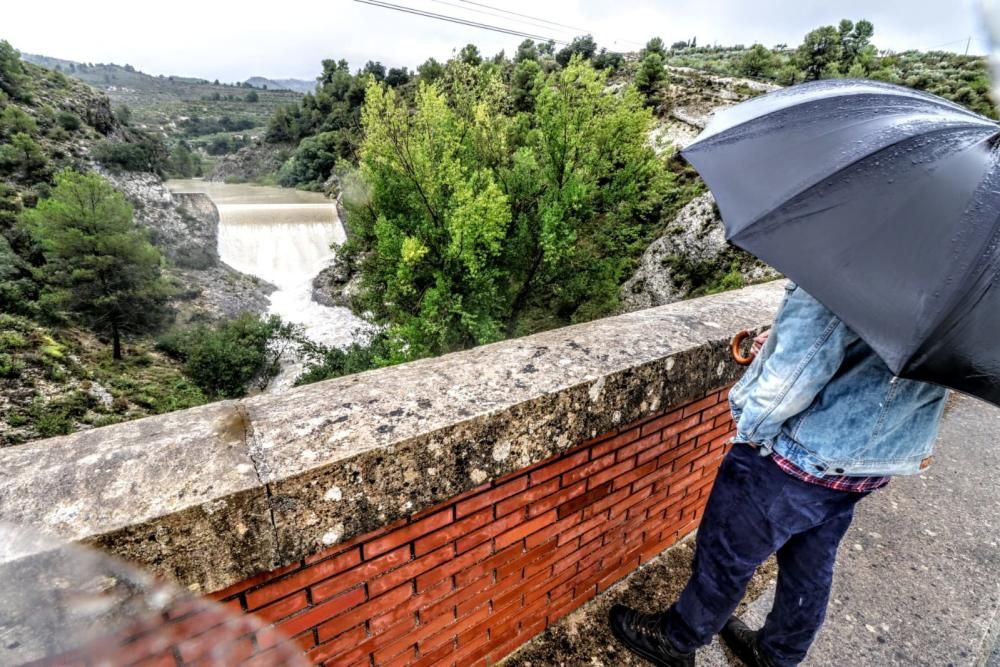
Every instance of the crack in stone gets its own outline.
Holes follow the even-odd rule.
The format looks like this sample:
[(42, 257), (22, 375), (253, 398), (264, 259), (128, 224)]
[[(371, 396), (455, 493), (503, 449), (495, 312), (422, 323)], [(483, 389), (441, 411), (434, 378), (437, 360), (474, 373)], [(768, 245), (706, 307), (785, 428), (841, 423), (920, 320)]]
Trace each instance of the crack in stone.
[(236, 410), (243, 425), (243, 442), (259, 483), (263, 486), (266, 495), (266, 499), (273, 540), (271, 566), (278, 566), (279, 539), (274, 510), (274, 501), (269, 481), (272, 471), (263, 453), (263, 449), (256, 437), (252, 421), (248, 411), (242, 403), (237, 403)]

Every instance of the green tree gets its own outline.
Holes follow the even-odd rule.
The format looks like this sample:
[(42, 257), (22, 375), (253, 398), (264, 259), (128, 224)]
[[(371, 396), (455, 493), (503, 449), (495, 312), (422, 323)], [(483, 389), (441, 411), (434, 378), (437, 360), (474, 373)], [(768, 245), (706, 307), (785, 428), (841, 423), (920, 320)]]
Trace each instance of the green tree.
[(652, 37), (646, 44), (644, 50), (644, 54), (653, 53), (657, 53), (666, 60), (667, 53), (664, 41), (659, 37)]
[(27, 84), (28, 78), (21, 61), (19, 52), (15, 49), (5, 40), (0, 40), (0, 90), (14, 99), (24, 100), (28, 98)]
[(446, 98), (434, 85), (420, 84), (412, 114), (393, 90), (373, 82), (367, 91), (363, 119), (367, 134), (362, 149), (362, 169), (372, 187), (379, 211), (366, 230), (375, 251), (365, 281), (373, 302), (381, 301), (380, 311), (394, 324), (398, 355), (417, 357), (500, 338), (497, 290), (498, 272), (489, 260), (499, 255), (501, 241), (511, 218), (506, 198), (489, 170), (472, 158), (476, 139), (500, 118), (486, 99), (472, 103), (481, 122), (471, 122), (449, 107)]
[(483, 62), (481, 53), (476, 45), (470, 43), (463, 47), (459, 52), (457, 57), (459, 61), (467, 65), (478, 66)]
[(806, 81), (820, 79), (825, 75), (829, 76), (834, 69), (839, 69), (843, 53), (842, 39), (840, 31), (835, 26), (823, 26), (808, 33), (805, 37), (803, 42), (798, 48), (796, 56)]
[(417, 73), (420, 80), (426, 83), (432, 83), (440, 79), (444, 76), (444, 66), (434, 58), (430, 58), (417, 68)]
[(255, 103), (259, 102), (259, 94), (255, 91), (251, 91), (245, 96), (244, 100), (248, 103)]
[(312, 189), (318, 189), (333, 173), (334, 168), (339, 160), (352, 157), (356, 139), (352, 134), (345, 130), (338, 130), (329, 132), (323, 132), (315, 136), (303, 139), (294, 153), (282, 167), (278, 174), (278, 183), (287, 187), (302, 186)]
[(0, 176), (9, 176), (17, 178), (26, 183), (33, 183), (47, 179), (50, 174), (49, 162), (44, 152), (37, 142), (28, 134), (20, 132), (13, 135), (9, 143), (0, 144)]
[(655, 107), (660, 101), (663, 87), (666, 82), (665, 53), (662, 40), (658, 38), (652, 38), (640, 54), (641, 59), (635, 77), (635, 86), (645, 97), (647, 104)]
[(344, 255), (359, 257), (362, 277), (361, 305), (387, 326), (381, 363), (436, 354), (494, 340), (516, 333), (609, 313), (616, 305), (618, 287), (655, 227), (668, 183), (662, 164), (645, 141), (652, 117), (633, 86), (614, 93), (606, 89), (607, 76), (577, 56), (563, 69), (538, 80), (534, 109), (512, 117), (505, 112), (510, 98), (499, 72), (452, 61), (442, 87), (420, 83), (412, 108), (392, 89), (371, 83), (362, 116), (366, 136), (361, 146), (360, 179), (342, 178), (352, 234)]
[(168, 287), (160, 275), (161, 255), (148, 241), (146, 233), (133, 223), (131, 204), (105, 180), (95, 173), (81, 174), (67, 170), (56, 175), (56, 185), (49, 196), (22, 214), (22, 221), (42, 246), (45, 263), (38, 271), (47, 288), (44, 298), (50, 306), (67, 312), (84, 324), (111, 337), (114, 360), (122, 359), (121, 335), (154, 330), (162, 324), (167, 314)]
[(518, 181), (534, 180), (517, 198), (538, 202), (531, 224), (519, 241), (528, 243), (517, 251), (523, 256), (514, 275), (518, 289), (510, 305), (509, 333), (518, 331), (520, 318), (540, 304), (555, 309), (555, 316), (563, 322), (587, 320), (611, 312), (617, 307), (617, 287), (626, 277), (632, 256), (638, 256), (656, 222), (668, 184), (662, 164), (645, 140), (653, 119), (640, 94), (630, 86), (617, 95), (606, 91), (606, 74), (594, 70), (584, 61), (575, 58), (563, 71), (551, 74), (538, 98), (533, 141), (534, 165), (522, 154), (525, 166), (517, 170)]
[(556, 60), (561, 66), (566, 67), (574, 56), (578, 56), (584, 59), (591, 60), (597, 52), (597, 45), (594, 39), (590, 34), (573, 38), (570, 44), (559, 51), (556, 55)]
[(758, 43), (753, 45), (750, 49), (746, 50), (740, 57), (737, 64), (737, 72), (744, 76), (758, 78), (769, 78), (773, 76), (775, 60), (773, 53), (763, 45)]
[(525, 60), (537, 61), (539, 58), (539, 50), (534, 40), (530, 39), (526, 39), (520, 43), (514, 57), (513, 62), (517, 64)]
[(516, 64), (511, 80), (511, 92), (514, 108), (518, 111), (530, 112), (534, 110), (535, 101), (541, 81), (542, 70), (537, 60), (525, 58)]
[(874, 27), (872, 23), (866, 20), (860, 20), (855, 24), (849, 20), (845, 19), (840, 22), (838, 29), (841, 45), (841, 52), (839, 70), (846, 75), (861, 57), (863, 53), (870, 44), (870, 40), (874, 33)]
[(411, 75), (409, 71), (405, 66), (400, 68), (391, 68), (387, 71), (385, 79), (386, 84), (392, 87), (396, 87), (401, 86), (409, 82)]

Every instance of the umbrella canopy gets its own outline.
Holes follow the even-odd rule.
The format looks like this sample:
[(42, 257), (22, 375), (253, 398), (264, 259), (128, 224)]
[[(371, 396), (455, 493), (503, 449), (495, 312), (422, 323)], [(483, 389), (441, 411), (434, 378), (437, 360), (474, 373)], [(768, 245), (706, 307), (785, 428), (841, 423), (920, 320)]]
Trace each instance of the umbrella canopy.
[(823, 303), (866, 341), (896, 375), (945, 385), (1000, 405), (1000, 184), (997, 123), (939, 97), (874, 81), (829, 80), (783, 89), (718, 112), (697, 140), (682, 152), (709, 185), (721, 212), (728, 239), (778, 269)]

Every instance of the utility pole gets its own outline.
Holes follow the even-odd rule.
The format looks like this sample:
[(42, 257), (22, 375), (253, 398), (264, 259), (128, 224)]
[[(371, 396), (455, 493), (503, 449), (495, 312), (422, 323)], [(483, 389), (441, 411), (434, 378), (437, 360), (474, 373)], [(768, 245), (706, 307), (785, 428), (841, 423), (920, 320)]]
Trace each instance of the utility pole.
[(971, 43), (971, 37), (970, 35), (967, 41), (967, 45), (965, 51), (965, 55), (968, 55), (969, 50)]

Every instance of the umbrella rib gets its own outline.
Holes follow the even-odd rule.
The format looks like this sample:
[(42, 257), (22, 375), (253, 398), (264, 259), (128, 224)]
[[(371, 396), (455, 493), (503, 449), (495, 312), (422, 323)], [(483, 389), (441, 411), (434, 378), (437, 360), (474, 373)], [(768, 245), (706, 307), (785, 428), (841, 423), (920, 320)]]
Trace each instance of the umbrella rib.
[[(996, 282), (997, 271), (1000, 267), (1000, 258), (995, 250), (992, 255), (985, 255), (982, 261), (976, 263), (966, 272), (966, 277), (976, 275), (974, 289), (971, 289), (949, 309), (940, 316), (939, 320), (931, 330), (925, 340), (934, 340), (935, 342), (918, 356), (912, 355), (905, 360), (904, 367), (921, 363), (947, 342), (946, 337), (962, 320), (961, 314), (971, 312), (986, 296), (992, 284)], [(995, 248), (1000, 238), (1000, 228), (997, 228), (985, 246)], [(983, 279), (988, 274), (992, 275), (987, 279)], [(965, 283), (964, 279), (959, 284)]]
[[(700, 137), (693, 143), (681, 150), (682, 155), (699, 150), (703, 145), (708, 144), (715, 140), (718, 136), (754, 122), (768, 119), (773, 116), (796, 108), (806, 106), (812, 103), (822, 103), (826, 99), (821, 98), (801, 101), (785, 106), (778, 107), (744, 120), (731, 126), (712, 131), (710, 125), (703, 130), (703, 134), (711, 133), (706, 136)], [(961, 114), (964, 123), (975, 121), (995, 128), (999, 126), (995, 121), (947, 100), (915, 90), (907, 90), (909, 98), (934, 104), (940, 110)], [(878, 89), (872, 90), (860, 91), (854, 94), (859, 97), (863, 95), (892, 98), (891, 91)], [(778, 92), (793, 91), (788, 95), (797, 94), (801, 95), (800, 89), (811, 84), (795, 86), (783, 88)], [(716, 118), (720, 118), (729, 109), (723, 109)]]
[[(786, 221), (773, 221), (769, 223), (762, 222), (767, 218), (773, 216), (777, 211), (793, 202), (802, 198), (831, 179), (836, 174), (840, 174), (852, 168), (861, 162), (876, 156), (914, 138), (911, 136), (907, 136), (882, 147), (872, 152), (859, 156), (832, 173), (817, 181), (805, 185), (793, 195), (785, 199), (758, 216), (728, 239), (734, 242), (738, 239), (746, 239), (769, 230), (776, 225), (782, 224)], [(961, 129), (962, 125), (949, 125), (925, 133), (919, 136), (923, 138)], [(752, 230), (749, 234), (747, 230)]]

